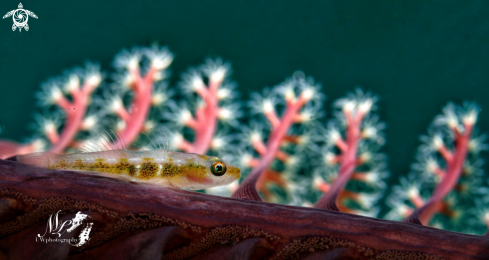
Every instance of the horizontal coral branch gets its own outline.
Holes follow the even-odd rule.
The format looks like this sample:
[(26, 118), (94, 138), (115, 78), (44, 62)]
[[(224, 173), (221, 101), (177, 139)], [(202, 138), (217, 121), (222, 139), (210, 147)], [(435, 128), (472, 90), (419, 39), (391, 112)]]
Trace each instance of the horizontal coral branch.
[(43, 146), (37, 142), (33, 142), (29, 144), (21, 144), (13, 141), (5, 140), (0, 140), (0, 159), (4, 159), (15, 155), (31, 153), (35, 151), (36, 151), (36, 146)]
[[(59, 259), (66, 258), (69, 253), (75, 258), (93, 258), (116, 257), (148, 259), (185, 259), (288, 259), (300, 257), (304, 259), (342, 259), (346, 258), (363, 259), (429, 259), (485, 259), (489, 258), (489, 237), (460, 234), (407, 223), (388, 221), (319, 209), (296, 207), (246, 200), (227, 198), (106, 178), (80, 172), (54, 171), (29, 167), (16, 162), (0, 160), (0, 233), (0, 254), (12, 259), (29, 258), (41, 255)], [(92, 217), (94, 223), (90, 241), (82, 249), (57, 244), (52, 248), (47, 244), (35, 242), (35, 236), (45, 228), (47, 218), (59, 210), (63, 210), (65, 218), (80, 211)]]

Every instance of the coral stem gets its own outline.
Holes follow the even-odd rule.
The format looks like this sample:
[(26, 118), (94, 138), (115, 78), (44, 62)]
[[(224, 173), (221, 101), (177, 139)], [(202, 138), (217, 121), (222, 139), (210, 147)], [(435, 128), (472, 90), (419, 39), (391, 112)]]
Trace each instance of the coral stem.
[(340, 211), (336, 203), (336, 202), (340, 193), (352, 176), (355, 170), (357, 163), (357, 148), (360, 138), (360, 127), (364, 114), (360, 112), (355, 116), (352, 116), (352, 111), (344, 111), (345, 117), (347, 121), (346, 143), (342, 143), (341, 158), (338, 175), (338, 178), (332, 183), (328, 192), (323, 194), (315, 205), (316, 208), (320, 208)]
[(473, 127), (473, 124), (464, 124), (464, 130), (463, 134), (455, 130), (455, 147), (450, 160), (446, 160), (446, 173), (444, 177), (436, 188), (432, 196), (425, 205), (412, 213), (405, 221), (411, 222), (417, 217), (422, 224), (426, 225), (431, 219), (433, 215), (441, 209), (443, 198), (455, 187), (463, 169), (463, 165), (467, 155), (469, 142)]
[(65, 97), (61, 96), (57, 101), (57, 105), (64, 110), (66, 114), (66, 118), (63, 130), (59, 136), (59, 139), (56, 132), (48, 132), (48, 137), (53, 144), (51, 152), (57, 153), (61, 153), (66, 147), (70, 145), (74, 138), (77, 133), (80, 129), (87, 109), (89, 97), (91, 93), (96, 86), (93, 86), (90, 81), (86, 80), (81, 88), (86, 91), (72, 91), (73, 101), (69, 102)]
[(4, 159), (18, 154), (25, 154), (33, 152), (35, 149), (35, 145), (34, 143), (26, 144), (20, 144), (12, 141), (4, 140), (0, 140), (0, 159)]
[(256, 184), (260, 177), (277, 155), (282, 141), (286, 135), (288, 130), (294, 122), (294, 118), (298, 115), (300, 109), (304, 106), (308, 99), (301, 95), (300, 98), (295, 101), (287, 101), (286, 109), (282, 117), (277, 126), (273, 128), (266, 145), (267, 151), (262, 157), (259, 163), (258, 167), (254, 168), (250, 174), (240, 186), (231, 196), (235, 198), (242, 198), (261, 201), (261, 199), (256, 190)]
[(203, 92), (198, 92), (205, 101), (205, 105), (201, 112), (203, 113), (198, 113), (196, 120), (198, 125), (194, 128), (195, 132), (195, 138), (193, 144), (193, 151), (187, 151), (195, 153), (205, 154), (209, 148), (217, 126), (217, 118), (219, 110), (218, 107), (217, 93), (217, 89), (219, 86), (218, 82), (214, 82), (211, 80), (209, 84), (209, 89), (203, 88)]
[(134, 92), (134, 99), (129, 109), (126, 113), (119, 111), (117, 114), (125, 121), (126, 125), (124, 129), (119, 134), (122, 140), (117, 140), (112, 146), (119, 147), (124, 147), (126, 142), (128, 144), (133, 142), (143, 129), (144, 125), (152, 103), (151, 98), (154, 82), (154, 74), (156, 71), (152, 66), (150, 68), (144, 77), (141, 77), (139, 71), (135, 69), (130, 71), (135, 80), (133, 84)]

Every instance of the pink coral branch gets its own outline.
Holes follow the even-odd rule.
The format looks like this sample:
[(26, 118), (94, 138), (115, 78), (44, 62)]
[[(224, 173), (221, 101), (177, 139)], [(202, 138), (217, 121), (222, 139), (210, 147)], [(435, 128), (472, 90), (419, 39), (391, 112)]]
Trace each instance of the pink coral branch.
[(125, 129), (118, 133), (122, 140), (117, 140), (112, 146), (119, 147), (123, 147), (126, 143), (128, 144), (133, 142), (143, 129), (147, 117), (152, 104), (152, 93), (154, 82), (155, 73), (159, 72), (154, 67), (150, 67), (146, 74), (142, 78), (139, 72), (138, 68), (134, 68), (129, 71), (134, 80), (133, 84), (131, 86), (134, 91), (134, 96), (128, 112), (123, 108), (117, 111), (117, 115), (126, 122)]
[(121, 106), (117, 108), (115, 112), (117, 115), (118, 116), (127, 124), (131, 116), (127, 110), (122, 106)]
[[(84, 128), (83, 120), (86, 113), (89, 102), (90, 95), (97, 88), (103, 78), (98, 70), (87, 65), (87, 70), (84, 74), (83, 84), (80, 86), (79, 73), (70, 74), (66, 86), (71, 97), (71, 101), (64, 95), (58, 87), (58, 83), (50, 84), (46, 84), (41, 99), (48, 104), (53, 104), (60, 108), (65, 114), (65, 120), (62, 132), (58, 134), (58, 130), (52, 122), (48, 123), (42, 126), (44, 133), (52, 146), (50, 150), (55, 153), (62, 153), (66, 148), (74, 143), (74, 138), (78, 131)], [(44, 144), (40, 141), (35, 141), (26, 145), (22, 145), (7, 141), (0, 141), (0, 158), (4, 158), (8, 154), (12, 155), (17, 154), (17, 155), (29, 153), (42, 150)]]
[(59, 136), (58, 132), (56, 128), (49, 128), (51, 129), (47, 129), (45, 133), (46, 136), (49, 141), (54, 144), (59, 142), (60, 137)]
[(255, 138), (257, 139), (252, 141), (252, 145), (255, 150), (256, 151), (261, 155), (263, 156), (267, 151), (267, 146), (263, 143), (261, 139)]
[(57, 133), (52, 131), (48, 132), (48, 138), (53, 144), (50, 152), (58, 153), (62, 153), (66, 147), (70, 145), (78, 131), (80, 130), (88, 106), (89, 96), (101, 81), (95, 81), (88, 79), (84, 81), (81, 92), (78, 85), (71, 89), (72, 100), (70, 103), (64, 96), (60, 96), (56, 101), (56, 104), (66, 113), (66, 117), (63, 130), (59, 136)]
[(34, 152), (36, 149), (36, 144), (37, 143), (33, 142), (29, 144), (20, 144), (16, 142), (5, 140), (0, 140), (0, 159), (4, 159), (15, 155), (25, 154)]
[(444, 156), (446, 163), (446, 170), (442, 180), (435, 190), (428, 202), (416, 210), (404, 220), (413, 223), (420, 223), (425, 225), (429, 222), (433, 215), (441, 209), (443, 199), (456, 185), (462, 173), (464, 163), (466, 159), (471, 135), (473, 128), (473, 123), (464, 123), (464, 132), (460, 133), (457, 129), (453, 129), (455, 136), (455, 146), (449, 158), (444, 155), (448, 150), (441, 149), (437, 150)]
[(282, 142), (286, 136), (287, 132), (294, 122), (294, 120), (299, 114), (300, 109), (310, 100), (310, 97), (304, 94), (304, 91), (297, 100), (287, 100), (285, 112), (283, 114), (277, 125), (272, 126), (272, 131), (269, 136), (266, 146), (266, 153), (261, 158), (257, 167), (254, 168), (250, 174), (240, 186), (231, 196), (235, 198), (242, 198), (260, 201), (262, 201), (256, 190), (257, 183), (260, 179), (260, 177), (276, 157)]
[[(271, 110), (264, 113), (266, 117), (271, 124), (273, 128), (277, 128), (280, 123), (280, 120), (275, 112), (275, 110)], [(296, 122), (296, 118), (299, 116), (295, 116), (293, 121)]]
[(443, 157), (445, 161), (452, 161), (453, 157), (453, 154), (444, 146), (443, 146), (439, 148), (438, 151)]
[(192, 144), (189, 142), (185, 140), (181, 140), (178, 145), (178, 148), (184, 151), (191, 151), (193, 148)]
[[(66, 99), (66, 97), (62, 96), (60, 96), (56, 101), (56, 105), (62, 109), (63, 110), (69, 110), (72, 106), (73, 104)], [(74, 91), (72, 91), (72, 95), (75, 96), (79, 94)]]
[(217, 126), (217, 122), (219, 109), (218, 106), (217, 89), (220, 85), (220, 82), (214, 82), (210, 79), (209, 88), (204, 92), (208, 94), (201, 96), (205, 102), (203, 109), (199, 111), (196, 115), (197, 127), (193, 130), (195, 130), (195, 138), (193, 144), (194, 151), (187, 151), (196, 153), (205, 154), (209, 148)]
[(195, 134), (194, 141), (191, 143), (185, 141), (186, 145), (178, 145), (182, 150), (189, 153), (194, 153), (205, 154), (209, 149), (217, 127), (219, 111), (219, 100), (217, 94), (218, 89), (221, 85), (223, 79), (216, 79), (211, 76), (207, 87), (202, 81), (194, 84), (198, 84), (195, 88), (196, 93), (204, 100), (204, 106), (196, 110), (195, 118), (187, 118), (185, 124), (194, 130)]
[(336, 203), (338, 197), (348, 181), (351, 179), (357, 165), (358, 160), (357, 151), (359, 142), (361, 138), (361, 123), (365, 115), (359, 108), (355, 113), (351, 110), (344, 109), (343, 113), (346, 119), (347, 124), (346, 135), (346, 142), (339, 138), (337, 139), (335, 144), (341, 151), (340, 167), (339, 168), (338, 177), (331, 185), (328, 191), (322, 195), (315, 205), (316, 208), (321, 208), (339, 211), (339, 209)]
[(190, 117), (186, 119), (185, 124), (188, 127), (193, 129), (197, 129), (198, 128), (198, 124), (196, 120), (192, 117)]
[(325, 182), (321, 182), (317, 184), (316, 183), (316, 188), (322, 192), (325, 193), (329, 191), (330, 189), (330, 185)]

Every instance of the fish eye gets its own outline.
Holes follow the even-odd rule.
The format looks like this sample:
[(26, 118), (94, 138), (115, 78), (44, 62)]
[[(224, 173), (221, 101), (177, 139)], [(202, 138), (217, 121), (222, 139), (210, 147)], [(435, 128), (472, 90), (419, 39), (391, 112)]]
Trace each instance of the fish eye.
[(211, 170), (210, 168), (212, 174), (216, 176), (221, 176), (225, 174), (227, 169), (226, 165), (222, 162), (220, 161), (216, 161), (218, 162), (214, 162), (211, 166)]

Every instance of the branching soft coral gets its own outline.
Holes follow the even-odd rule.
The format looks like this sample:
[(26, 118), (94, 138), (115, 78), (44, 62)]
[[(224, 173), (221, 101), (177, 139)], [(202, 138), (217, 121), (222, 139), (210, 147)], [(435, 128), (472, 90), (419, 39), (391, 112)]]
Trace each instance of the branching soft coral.
[[(474, 204), (473, 198), (478, 190), (470, 185), (476, 185), (481, 173), (478, 169), (481, 165), (480, 151), (487, 148), (483, 143), (485, 136), (473, 137), (473, 130), (476, 122), (479, 109), (475, 104), (466, 103), (462, 108), (450, 103), (443, 109), (444, 113), (436, 118), (428, 136), (421, 137), (424, 144), (420, 147), (418, 163), (413, 166), (414, 171), (405, 179), (401, 179), (401, 186), (397, 186), (389, 201), (394, 209), (389, 213), (388, 218), (405, 217), (407, 222), (429, 224), (436, 212), (454, 219), (455, 223), (462, 219), (470, 222), (470, 213), (463, 217), (460, 215), (471, 212), (466, 206)], [(437, 218), (433, 225), (451, 229), (468, 229), (453, 224), (449, 225), (447, 221), (442, 218)], [(472, 194), (472, 198), (467, 201), (467, 193)], [(434, 190), (430, 196), (430, 190)]]
[[(190, 153), (206, 154), (210, 150), (218, 151), (223, 150), (229, 141), (224, 132), (218, 132), (218, 126), (220, 120), (222, 125), (237, 125), (236, 118), (240, 116), (238, 110), (239, 106), (236, 102), (235, 83), (231, 82), (229, 78), (231, 71), (230, 65), (223, 62), (219, 59), (214, 60), (208, 59), (205, 64), (197, 68), (192, 69), (183, 76), (183, 80), (180, 84), (181, 88), (185, 94), (182, 99), (186, 101), (178, 102), (170, 101), (168, 105), (170, 110), (163, 114), (164, 118), (174, 124), (169, 127), (175, 129), (171, 138), (172, 142), (172, 147)], [(191, 134), (185, 136), (182, 127), (186, 127), (191, 130)], [(189, 142), (186, 138), (193, 139)], [(192, 95), (196, 94), (197, 98)]]
[[(123, 142), (128, 144), (133, 143), (139, 134), (144, 130), (150, 130), (155, 124), (147, 119), (152, 105), (158, 106), (162, 104), (167, 98), (164, 91), (164, 83), (154, 88), (156, 84), (165, 78), (165, 70), (171, 63), (173, 59), (173, 55), (166, 49), (155, 45), (150, 48), (135, 48), (129, 52), (125, 50), (115, 58), (114, 66), (119, 70), (116, 76), (116, 84), (112, 86), (112, 91), (108, 106), (120, 119), (117, 129), (119, 137), (112, 145), (116, 147), (120, 147), (124, 146)], [(126, 108), (123, 101), (123, 96), (127, 95), (126, 90), (131, 91), (132, 99), (130, 105)]]
[[(93, 116), (86, 115), (90, 102), (90, 97), (94, 90), (101, 84), (102, 76), (98, 66), (93, 64), (87, 64), (85, 68), (78, 68), (65, 72), (64, 76), (51, 79), (42, 85), (42, 92), (38, 93), (38, 98), (46, 111), (47, 115), (37, 115), (36, 120), (39, 125), (40, 134), (46, 138), (50, 144), (49, 150), (56, 153), (61, 153), (74, 142), (75, 137), (79, 131), (88, 130), (96, 124), (97, 118)], [(0, 152), (0, 156), (3, 158), (17, 154), (22, 154), (37, 151), (43, 148), (39, 141), (35, 141), (27, 145), (17, 145), (10, 143), (10, 153), (4, 152)], [(0, 144), (4, 150), (8, 144), (3, 141)], [(71, 96), (68, 99), (67, 95)], [(55, 118), (52, 118), (53, 114)]]
[[(384, 156), (375, 152), (385, 143), (382, 131), (385, 125), (380, 122), (378, 116), (372, 114), (377, 98), (368, 93), (363, 93), (359, 88), (355, 93), (335, 102), (335, 106), (340, 109), (335, 114), (335, 119), (331, 120), (325, 133), (326, 144), (323, 150), (323, 160), (327, 168), (331, 173), (329, 177), (333, 180), (331, 184), (325, 183), (320, 176), (315, 177), (315, 183), (317, 188), (321, 189), (324, 193), (316, 203), (315, 207), (354, 213), (373, 215), (381, 208), (372, 208), (373, 203), (378, 200), (385, 187), (384, 178), (386, 174)], [(344, 190), (345, 187), (352, 180), (356, 181), (355, 190)], [(353, 201), (357, 204), (349, 206), (345, 200)]]
[[(246, 163), (248, 167), (253, 167), (252, 171), (241, 184), (237, 191), (233, 193), (232, 197), (239, 198), (244, 198), (262, 201), (256, 190), (257, 187), (266, 196), (271, 197), (271, 193), (266, 189), (267, 182), (272, 182), (284, 186), (285, 183), (277, 172), (269, 168), (271, 163), (276, 159), (289, 166), (294, 165), (298, 160), (283, 151), (279, 148), (287, 143), (299, 143), (304, 142), (307, 138), (290, 135), (290, 130), (293, 124), (297, 124), (304, 123), (311, 120), (314, 116), (321, 104), (322, 95), (318, 92), (320, 86), (314, 83), (311, 78), (305, 78), (303, 74), (298, 72), (291, 78), (275, 88), (270, 94), (264, 97), (257, 95), (255, 99), (256, 104), (250, 104), (254, 109), (258, 109), (266, 118), (271, 126), (271, 130), (265, 144), (263, 141), (259, 132), (253, 131), (250, 135), (250, 140), (253, 147), (260, 157), (259, 159), (249, 158)], [(283, 111), (280, 118), (277, 114), (276, 107), (280, 108), (283, 107)]]

